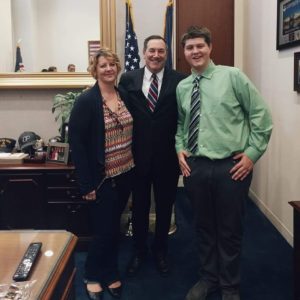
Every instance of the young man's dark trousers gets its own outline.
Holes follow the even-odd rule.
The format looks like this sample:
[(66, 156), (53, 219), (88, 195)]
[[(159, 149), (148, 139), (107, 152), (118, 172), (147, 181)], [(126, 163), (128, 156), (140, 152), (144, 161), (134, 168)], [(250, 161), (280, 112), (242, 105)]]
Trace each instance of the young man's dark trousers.
[(192, 203), (194, 213), (196, 234), (199, 258), (200, 279), (221, 287), (224, 290), (238, 289), (240, 281), (240, 259), (245, 211), (245, 206), (252, 177), (252, 173), (247, 176), (244, 180), (233, 180), (229, 172), (236, 162), (232, 157), (218, 160), (212, 160), (202, 157), (189, 157), (187, 162), (191, 169), (191, 176), (184, 178), (184, 184), (189, 197)]

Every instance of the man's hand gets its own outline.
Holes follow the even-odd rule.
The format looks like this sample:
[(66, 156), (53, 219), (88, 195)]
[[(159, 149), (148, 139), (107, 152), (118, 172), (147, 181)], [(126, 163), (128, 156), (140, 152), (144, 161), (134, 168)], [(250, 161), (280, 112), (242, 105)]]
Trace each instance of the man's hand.
[(186, 159), (189, 155), (189, 153), (187, 151), (183, 150), (177, 153), (177, 154), (179, 162), (179, 165), (183, 176), (186, 177), (190, 176), (191, 169), (190, 168), (186, 161)]
[(253, 163), (248, 156), (247, 157), (245, 153), (239, 153), (232, 158), (235, 160), (240, 160), (235, 165), (230, 171), (230, 174), (232, 174), (232, 179), (235, 180), (244, 180), (252, 170), (254, 165)]
[(88, 201), (92, 201), (96, 200), (96, 192), (94, 189), (93, 191), (83, 196), (82, 198)]

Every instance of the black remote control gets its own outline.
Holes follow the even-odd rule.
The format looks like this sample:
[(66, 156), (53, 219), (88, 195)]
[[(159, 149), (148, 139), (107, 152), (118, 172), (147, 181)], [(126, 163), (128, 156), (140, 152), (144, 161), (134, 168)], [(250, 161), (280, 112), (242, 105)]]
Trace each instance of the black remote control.
[(42, 244), (41, 242), (33, 242), (35, 243), (30, 243), (21, 261), (18, 266), (18, 267), (13, 276), (13, 280), (16, 281), (24, 281), (29, 277), (30, 271), (31, 271), (40, 251)]

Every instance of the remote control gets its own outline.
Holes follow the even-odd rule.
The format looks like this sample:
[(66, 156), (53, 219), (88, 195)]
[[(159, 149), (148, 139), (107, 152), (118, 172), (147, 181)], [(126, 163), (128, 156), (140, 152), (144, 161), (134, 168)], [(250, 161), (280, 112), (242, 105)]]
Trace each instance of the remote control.
[(35, 243), (30, 243), (21, 261), (18, 266), (18, 267), (13, 276), (13, 280), (16, 281), (24, 281), (29, 277), (30, 271), (31, 271), (40, 251), (42, 244), (41, 242), (33, 242)]

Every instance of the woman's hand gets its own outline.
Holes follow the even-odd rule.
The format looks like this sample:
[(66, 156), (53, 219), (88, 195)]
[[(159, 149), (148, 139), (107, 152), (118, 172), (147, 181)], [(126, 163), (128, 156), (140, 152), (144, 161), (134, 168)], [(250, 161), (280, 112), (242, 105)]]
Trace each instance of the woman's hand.
[(81, 197), (84, 199), (88, 201), (92, 201), (96, 200), (96, 192), (94, 189), (93, 191)]
[(247, 157), (245, 153), (239, 153), (232, 158), (235, 160), (239, 160), (239, 162), (235, 164), (235, 165), (230, 171), (231, 176), (232, 174), (232, 179), (235, 180), (244, 180), (252, 170), (254, 165), (253, 163), (248, 156)]
[(186, 159), (189, 155), (189, 153), (187, 151), (183, 150), (177, 153), (180, 168), (183, 176), (186, 177), (190, 176), (191, 169), (190, 168), (186, 161)]

